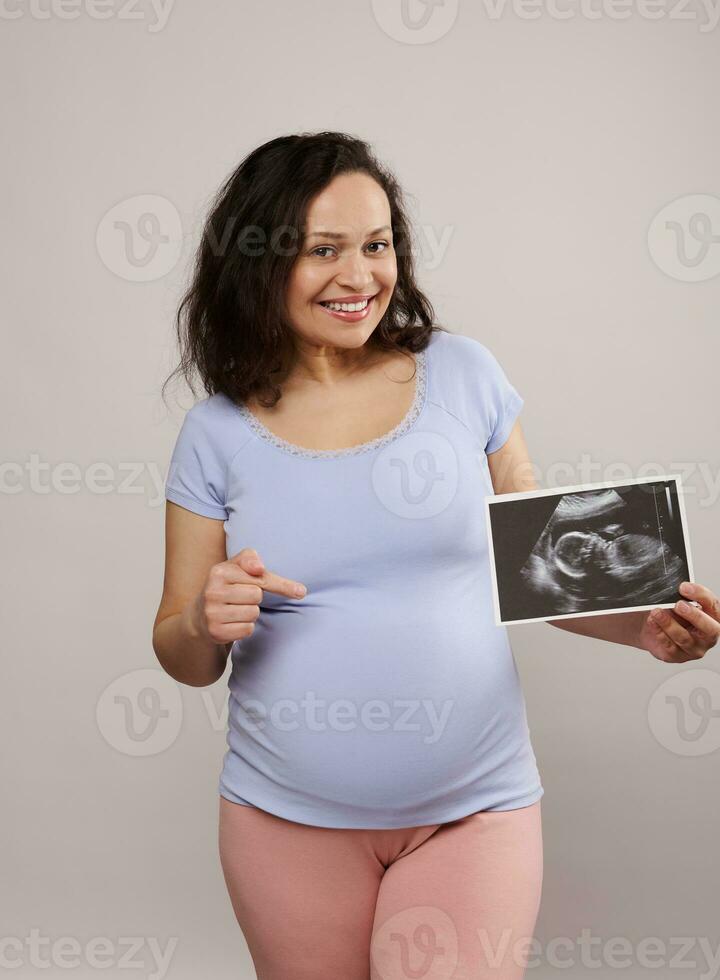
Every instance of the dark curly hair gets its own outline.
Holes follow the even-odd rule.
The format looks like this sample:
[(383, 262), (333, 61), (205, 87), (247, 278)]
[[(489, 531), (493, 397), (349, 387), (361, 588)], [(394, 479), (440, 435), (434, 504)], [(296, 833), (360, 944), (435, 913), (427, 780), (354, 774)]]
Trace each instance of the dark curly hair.
[[(377, 349), (416, 352), (426, 348), (433, 330), (445, 329), (434, 325), (435, 311), (415, 282), (410, 225), (397, 179), (377, 160), (367, 142), (341, 132), (320, 132), (280, 136), (253, 150), (225, 181), (212, 202), (195, 259), (192, 280), (178, 307), (176, 325), (181, 361), (163, 385), (163, 391), (172, 378), (181, 373), (194, 395), (193, 372), (197, 372), (208, 395), (221, 392), (239, 405), (252, 395), (267, 407), (273, 407), (283, 394), (270, 375), (280, 370), (293, 343), (285, 303), (286, 287), (297, 249), (277, 246), (279, 235), (301, 241), (309, 202), (338, 175), (362, 172), (376, 180), (388, 197), (397, 265), (397, 281), (388, 307), (369, 340)], [(269, 249), (261, 246), (270, 239)]]

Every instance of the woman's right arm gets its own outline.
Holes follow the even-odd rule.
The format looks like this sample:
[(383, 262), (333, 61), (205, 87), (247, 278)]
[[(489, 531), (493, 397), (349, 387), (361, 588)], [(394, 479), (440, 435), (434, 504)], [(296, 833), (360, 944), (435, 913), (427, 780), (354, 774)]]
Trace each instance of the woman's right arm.
[(177, 681), (195, 687), (208, 686), (218, 680), (224, 672), (232, 642), (222, 643), (211, 638), (203, 628), (200, 602), (211, 568), (226, 560), (226, 542), (223, 521), (196, 514), (167, 500), (165, 523), (165, 570), (162, 596), (153, 627), (153, 648), (162, 668)]

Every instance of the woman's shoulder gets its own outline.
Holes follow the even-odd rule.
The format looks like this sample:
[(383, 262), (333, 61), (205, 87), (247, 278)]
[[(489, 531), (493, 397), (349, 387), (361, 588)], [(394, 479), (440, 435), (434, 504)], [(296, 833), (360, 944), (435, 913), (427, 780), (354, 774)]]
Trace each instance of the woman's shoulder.
[(215, 431), (236, 428), (239, 412), (239, 408), (225, 393), (218, 392), (211, 395), (207, 395), (193, 404), (185, 413), (185, 419), (189, 424), (210, 434)]
[(447, 354), (462, 358), (467, 357), (477, 360), (493, 356), (489, 348), (479, 340), (472, 336), (449, 330), (443, 327), (433, 330), (429, 344), (437, 347)]
[(430, 356), (435, 362), (438, 368), (452, 378), (455, 387), (467, 379), (471, 384), (482, 378), (489, 379), (503, 372), (502, 368), (496, 356), (488, 346), (473, 336), (455, 332), (443, 328), (433, 331), (428, 347), (432, 350)]
[(211, 452), (219, 459), (227, 459), (236, 453), (250, 437), (245, 427), (239, 423), (240, 415), (238, 406), (224, 393), (215, 393), (196, 401), (185, 413), (181, 428), (182, 441), (195, 452)]

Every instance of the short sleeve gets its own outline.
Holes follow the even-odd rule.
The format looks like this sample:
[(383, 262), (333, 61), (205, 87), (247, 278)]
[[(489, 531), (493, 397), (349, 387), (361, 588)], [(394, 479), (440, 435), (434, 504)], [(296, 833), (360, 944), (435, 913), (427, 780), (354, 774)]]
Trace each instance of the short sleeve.
[(169, 466), (165, 486), (166, 499), (200, 515), (215, 519), (228, 520), (228, 511), (226, 505), (226, 466), (212, 433), (208, 428), (207, 421), (202, 419), (199, 410), (203, 403), (199, 403), (187, 412), (177, 438)]
[(485, 348), (486, 381), (488, 388), (488, 415), (490, 435), (485, 449), (486, 455), (494, 452), (502, 447), (507, 440), (518, 416), (524, 405), (524, 400), (509, 380), (503, 369), (490, 351)]

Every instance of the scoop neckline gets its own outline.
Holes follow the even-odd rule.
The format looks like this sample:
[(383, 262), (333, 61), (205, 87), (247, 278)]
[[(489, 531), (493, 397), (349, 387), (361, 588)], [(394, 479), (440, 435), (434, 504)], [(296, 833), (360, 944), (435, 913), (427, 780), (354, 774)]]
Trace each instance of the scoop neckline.
[(352, 446), (335, 449), (311, 449), (291, 442), (275, 434), (256, 416), (252, 413), (244, 403), (236, 406), (244, 421), (259, 439), (284, 453), (303, 458), (319, 458), (324, 459), (341, 458), (363, 454), (384, 447), (402, 436), (412, 428), (424, 408), (427, 398), (427, 347), (417, 352), (411, 352), (416, 367), (415, 380), (415, 393), (411, 405), (403, 419), (394, 427), (386, 433), (371, 440)]

